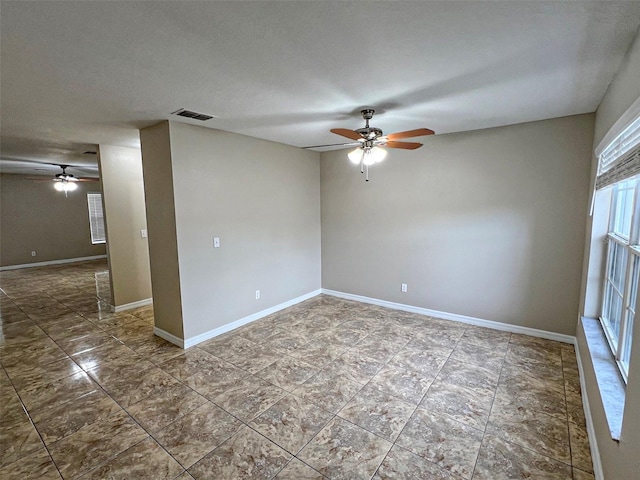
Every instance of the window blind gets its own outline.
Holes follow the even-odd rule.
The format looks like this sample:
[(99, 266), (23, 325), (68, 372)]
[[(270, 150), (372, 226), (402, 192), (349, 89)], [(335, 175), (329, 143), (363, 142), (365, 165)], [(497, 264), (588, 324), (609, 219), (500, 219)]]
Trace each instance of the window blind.
[(106, 237), (104, 224), (102, 200), (100, 193), (88, 193), (87, 195), (90, 227), (92, 244), (106, 243)]
[(596, 181), (596, 189), (600, 189), (608, 186), (630, 177), (640, 174), (640, 115), (626, 128), (603, 150), (598, 159), (598, 173)]
[(634, 176), (640, 174), (640, 145), (635, 148), (627, 152), (617, 159), (614, 166), (606, 171), (605, 173), (598, 175), (596, 182), (596, 189), (600, 189)]

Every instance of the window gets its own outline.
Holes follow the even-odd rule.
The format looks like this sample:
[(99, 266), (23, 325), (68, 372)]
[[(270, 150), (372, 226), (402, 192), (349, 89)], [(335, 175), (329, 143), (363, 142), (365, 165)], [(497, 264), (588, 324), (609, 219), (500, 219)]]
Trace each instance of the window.
[(638, 117), (613, 140), (599, 155), (599, 175), (604, 173), (614, 168), (615, 164), (621, 160), (625, 154), (640, 144), (640, 117)]
[(628, 179), (640, 174), (640, 116), (638, 116), (612, 140), (608, 146), (598, 155), (598, 171), (596, 183), (596, 188), (600, 189)]
[(635, 113), (603, 150), (598, 151), (598, 170), (595, 189), (613, 187), (609, 212), (609, 226), (606, 238), (607, 248), (605, 276), (600, 319), (607, 339), (619, 368), (625, 381), (627, 380), (638, 289), (640, 281), (640, 202), (638, 198), (640, 194), (640, 118), (637, 107)]
[(640, 193), (640, 176), (614, 184), (611, 199), (609, 225), (607, 237), (607, 256), (601, 318), (601, 322), (610, 346), (625, 381), (627, 380), (633, 326), (636, 306), (637, 293), (640, 277), (640, 218), (638, 197)]
[(103, 214), (102, 198), (100, 193), (88, 193), (87, 195), (90, 227), (92, 244), (97, 244), (106, 243), (106, 238)]

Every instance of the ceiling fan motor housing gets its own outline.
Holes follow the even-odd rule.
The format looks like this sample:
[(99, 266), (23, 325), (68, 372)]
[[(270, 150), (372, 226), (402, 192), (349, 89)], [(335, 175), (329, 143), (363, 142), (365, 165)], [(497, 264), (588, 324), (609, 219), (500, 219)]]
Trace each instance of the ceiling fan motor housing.
[(368, 140), (374, 140), (383, 135), (383, 133), (381, 129), (374, 127), (367, 127), (363, 128), (354, 130), (364, 138)]

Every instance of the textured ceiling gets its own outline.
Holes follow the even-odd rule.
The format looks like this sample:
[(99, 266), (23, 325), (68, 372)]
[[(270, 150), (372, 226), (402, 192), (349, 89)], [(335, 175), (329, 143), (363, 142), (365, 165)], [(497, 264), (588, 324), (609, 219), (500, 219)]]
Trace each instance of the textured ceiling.
[(282, 2), (22, 2), (1, 1), (1, 47), (1, 163), (4, 172), (22, 162), (38, 161), (84, 165), (96, 162), (80, 154), (100, 143), (139, 146), (138, 129), (170, 117), (169, 113), (183, 107), (220, 117), (205, 122), (183, 121), (298, 146), (337, 143), (341, 139), (328, 131), (334, 127), (359, 128), (363, 123), (358, 113), (362, 106), (373, 106), (378, 112), (371, 123), (388, 133), (425, 126), (441, 133), (464, 131), (595, 111), (640, 24), (640, 2), (509, 1), (505, 2), (336, 2), (314, 1)]

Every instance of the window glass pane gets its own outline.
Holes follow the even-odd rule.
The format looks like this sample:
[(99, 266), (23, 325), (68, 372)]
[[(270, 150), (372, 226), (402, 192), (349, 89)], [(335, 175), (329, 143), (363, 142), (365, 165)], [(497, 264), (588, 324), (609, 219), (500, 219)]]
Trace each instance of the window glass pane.
[(626, 239), (630, 237), (632, 213), (636, 179), (630, 179), (617, 185), (614, 191), (613, 208), (613, 216), (612, 229), (614, 233)]
[(621, 245), (616, 243), (615, 248), (616, 252), (615, 257), (613, 277), (613, 281), (615, 286), (621, 294), (624, 290), (624, 284), (626, 272), (627, 258), (627, 251), (625, 247)]
[(613, 282), (614, 278), (614, 274), (616, 265), (616, 254), (617, 250), (616, 247), (617, 243), (613, 240), (609, 238), (608, 247), (608, 264), (607, 279)]
[(605, 293), (603, 307), (602, 319), (607, 326), (610, 340), (616, 350), (620, 333), (620, 328), (622, 321), (622, 316), (626, 309), (623, 303), (624, 286), (628, 253), (625, 246), (620, 244), (614, 240), (609, 239), (609, 271), (605, 286)]
[(617, 348), (618, 341), (623, 310), (623, 301), (621, 295), (618, 294), (611, 282), (607, 281), (605, 295), (602, 318), (608, 329), (609, 337), (615, 348)]
[(629, 296), (629, 308), (633, 311), (635, 311), (635, 307), (637, 296), (638, 283), (639, 279), (640, 269), (640, 258), (636, 255), (632, 255), (633, 259), (633, 268), (631, 278), (631, 282)]
[(609, 237), (608, 244), (608, 265), (607, 276), (605, 282), (605, 288), (602, 315), (603, 320), (608, 326), (610, 322), (610, 318), (615, 315), (614, 310), (614, 305), (613, 301), (616, 294), (614, 287), (614, 278), (616, 275), (617, 242)]
[(634, 315), (630, 315), (627, 320), (628, 324), (625, 334), (624, 342), (621, 354), (620, 362), (624, 365), (626, 374), (628, 371), (631, 349), (632, 339), (632, 333), (634, 321)]
[(608, 323), (608, 319), (611, 315), (612, 299), (613, 289), (609, 281), (607, 281), (606, 286), (603, 305), (603, 313), (602, 315), (604, 320)]
[(629, 294), (629, 302), (625, 329), (624, 334), (622, 347), (620, 360), (626, 375), (628, 372), (628, 366), (630, 357), (632, 338), (632, 334), (634, 321), (638, 287), (640, 275), (640, 257), (633, 255), (633, 269), (631, 278), (631, 282)]
[(609, 323), (612, 343), (617, 347), (619, 335), (620, 328), (620, 324), (622, 313), (622, 300), (620, 296), (614, 293), (612, 296), (612, 303), (611, 314), (609, 318)]

